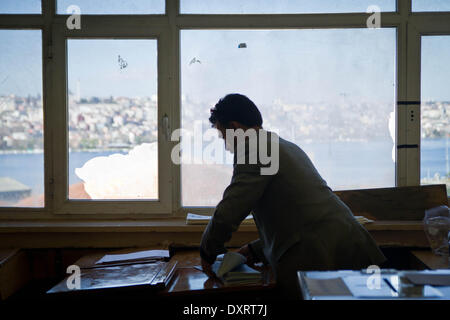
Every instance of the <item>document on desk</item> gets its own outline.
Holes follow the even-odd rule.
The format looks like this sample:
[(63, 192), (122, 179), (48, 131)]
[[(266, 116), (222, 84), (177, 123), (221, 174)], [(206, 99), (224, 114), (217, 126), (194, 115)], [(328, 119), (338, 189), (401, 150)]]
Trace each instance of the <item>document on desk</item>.
[(419, 286), (412, 288), (408, 288), (402, 289), (402, 287), (397, 276), (385, 277), (381, 277), (379, 284), (372, 283), (368, 285), (369, 276), (350, 276), (344, 278), (344, 281), (354, 296), (359, 298), (372, 299), (383, 299), (412, 298), (416, 299), (427, 298), (437, 298), (442, 296), (440, 291), (430, 286)]
[(223, 255), (219, 255), (217, 259), (212, 266), (213, 270), (216, 274), (223, 282), (225, 286), (237, 285), (256, 284), (262, 284), (262, 273), (246, 265), (246, 258), (242, 255), (238, 253), (234, 252), (228, 252)]
[[(191, 225), (203, 225), (208, 223), (211, 218), (212, 217), (208, 215), (204, 215), (189, 213), (187, 213), (186, 220), (186, 224)], [(250, 214), (243, 220), (241, 224), (246, 225), (254, 225), (255, 223), (252, 215)]]
[(392, 286), (382, 278), (380, 278), (380, 281), (376, 283), (368, 283), (368, 276), (362, 276), (357, 275), (351, 276), (344, 277), (343, 281), (349, 289), (354, 297), (363, 298), (382, 298), (386, 299), (391, 298), (398, 298), (398, 292), (394, 290)]
[(443, 297), (443, 293), (436, 288), (429, 285), (415, 285), (409, 282), (404, 282), (397, 272), (389, 272), (378, 275), (372, 275), (360, 274), (356, 271), (345, 271), (325, 272), (298, 272), (300, 285), (306, 299), (347, 299), (346, 296), (350, 299), (416, 299), (420, 299), (439, 298)]
[(141, 263), (119, 266), (110, 266), (86, 269), (82, 269), (80, 276), (79, 288), (73, 285), (71, 278), (67, 277), (47, 292), (49, 294), (55, 294), (77, 292), (90, 292), (98, 290), (107, 290), (123, 288), (127, 290), (131, 288), (144, 288), (159, 290), (166, 287), (173, 276), (177, 265), (176, 261), (169, 262), (159, 261), (151, 263)]
[(142, 251), (138, 251), (129, 253), (119, 254), (107, 254), (97, 261), (95, 264), (106, 264), (110, 263), (131, 262), (139, 262), (151, 260), (159, 260), (169, 258), (169, 250), (144, 250)]
[(313, 297), (318, 296), (352, 296), (352, 294), (344, 282), (341, 277), (335, 278), (320, 279), (310, 278), (305, 277), (305, 281), (307, 285), (307, 289), (309, 296)]
[(450, 286), (450, 270), (432, 270), (434, 271), (412, 272), (405, 272), (404, 275), (410, 282), (416, 285), (421, 285), (444, 286)]
[(354, 216), (354, 217), (360, 224), (364, 225), (365, 224), (372, 223), (375, 221), (370, 219), (369, 219), (363, 216)]
[(144, 287), (158, 289), (164, 288), (173, 273), (173, 269), (177, 263), (168, 263), (161, 261), (152, 263), (130, 264), (130, 265), (94, 268), (81, 270), (79, 287), (69, 285), (72, 283), (70, 278), (66, 278), (51, 289), (47, 293), (52, 294), (76, 292), (87, 292), (95, 290), (108, 290), (116, 288), (121, 288)]

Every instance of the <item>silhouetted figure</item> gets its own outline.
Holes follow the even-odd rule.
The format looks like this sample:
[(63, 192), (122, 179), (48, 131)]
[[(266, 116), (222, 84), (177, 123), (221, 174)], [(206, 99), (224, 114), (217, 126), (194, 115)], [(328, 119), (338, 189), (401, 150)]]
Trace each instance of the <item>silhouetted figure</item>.
[[(203, 234), (200, 249), (203, 268), (208, 275), (214, 276), (210, 266), (215, 260), (217, 255), (226, 252), (225, 243), (231, 239), (232, 233), (237, 230), (242, 220), (252, 212), (260, 238), (242, 247), (239, 251), (247, 257), (247, 263), (251, 265), (257, 262), (262, 262), (270, 264), (275, 274), (277, 285), (287, 298), (300, 298), (296, 271), (301, 270), (330, 270), (347, 269), (358, 270), (383, 263), (386, 259), (367, 230), (357, 222), (348, 206), (337, 197), (322, 178), (305, 152), (295, 144), (281, 138), (274, 140), (275, 133), (267, 132), (268, 151), (277, 140), (279, 165), (277, 171), (273, 174), (262, 175), (260, 170), (269, 166), (260, 159), (255, 163), (251, 163), (252, 148), (249, 143), (249, 139), (245, 140), (245, 163), (239, 163), (238, 144), (234, 146), (234, 166), (232, 179)], [(239, 129), (262, 132), (262, 117), (256, 105), (247, 97), (237, 94), (230, 94), (221, 99), (211, 111), (210, 122), (220, 131), (223, 138)], [(273, 161), (275, 154), (270, 154)]]

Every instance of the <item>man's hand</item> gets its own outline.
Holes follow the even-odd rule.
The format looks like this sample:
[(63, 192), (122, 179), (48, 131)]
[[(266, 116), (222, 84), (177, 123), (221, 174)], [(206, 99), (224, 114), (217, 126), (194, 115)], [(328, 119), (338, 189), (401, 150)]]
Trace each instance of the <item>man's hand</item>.
[(212, 269), (211, 264), (206, 261), (203, 259), (201, 259), (201, 263), (203, 272), (204, 272), (211, 278), (216, 278), (216, 276)]
[(242, 246), (238, 251), (238, 253), (242, 254), (247, 260), (246, 259), (246, 264), (251, 267), (255, 267), (256, 260), (252, 253), (247, 243), (246, 245)]
[(257, 265), (255, 264), (259, 262), (257, 259), (253, 254), (248, 244), (246, 244), (238, 250), (238, 253), (242, 254), (247, 260), (246, 259), (246, 264), (250, 267), (261, 272), (263, 271), (263, 267), (261, 265)]

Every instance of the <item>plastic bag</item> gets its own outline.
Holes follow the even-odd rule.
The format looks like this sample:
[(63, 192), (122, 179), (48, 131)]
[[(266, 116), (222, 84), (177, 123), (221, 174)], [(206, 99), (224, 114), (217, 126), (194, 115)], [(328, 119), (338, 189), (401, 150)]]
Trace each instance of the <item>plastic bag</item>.
[(425, 211), (424, 225), (424, 229), (429, 242), (431, 248), (436, 255), (447, 256), (449, 255), (449, 243), (450, 221), (450, 209), (446, 206), (439, 206)]

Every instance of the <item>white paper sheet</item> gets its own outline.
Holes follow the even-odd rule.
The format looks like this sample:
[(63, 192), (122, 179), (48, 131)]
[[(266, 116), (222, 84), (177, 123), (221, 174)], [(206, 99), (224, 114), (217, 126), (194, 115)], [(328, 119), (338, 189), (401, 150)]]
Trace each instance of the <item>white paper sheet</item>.
[(155, 259), (168, 258), (169, 254), (168, 250), (145, 250), (141, 251), (123, 254), (107, 254), (97, 261), (95, 264), (100, 264), (118, 262), (132, 261), (145, 260), (149, 260), (153, 258)]

